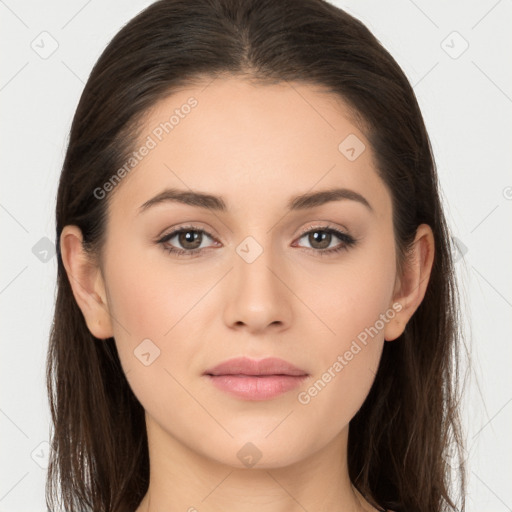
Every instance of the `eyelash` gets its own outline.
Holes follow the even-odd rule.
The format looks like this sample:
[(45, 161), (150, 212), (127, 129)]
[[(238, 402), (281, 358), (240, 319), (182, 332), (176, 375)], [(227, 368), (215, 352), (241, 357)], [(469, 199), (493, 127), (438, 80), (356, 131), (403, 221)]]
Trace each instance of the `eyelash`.
[[(322, 257), (333, 255), (346, 250), (355, 245), (359, 241), (350, 235), (332, 227), (326, 225), (310, 228), (303, 232), (298, 238), (298, 240), (313, 232), (324, 232), (333, 234), (341, 240), (341, 245), (330, 249), (317, 249), (305, 247), (305, 249), (312, 251)], [(183, 226), (167, 234), (157, 241), (167, 253), (180, 257), (193, 257), (198, 255), (207, 248), (198, 248), (190, 250), (180, 249), (171, 246), (167, 246), (166, 243), (179, 233), (191, 231), (204, 234), (213, 240), (216, 239), (206, 231), (192, 226)]]

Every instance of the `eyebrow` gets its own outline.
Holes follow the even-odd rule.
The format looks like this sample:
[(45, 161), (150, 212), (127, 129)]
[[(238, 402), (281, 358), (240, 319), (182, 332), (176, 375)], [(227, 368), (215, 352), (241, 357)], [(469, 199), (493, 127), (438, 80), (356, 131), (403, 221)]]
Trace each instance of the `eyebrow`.
[[(147, 201), (139, 207), (139, 213), (146, 211), (151, 207), (161, 203), (172, 202), (176, 202), (189, 205), (221, 212), (227, 212), (228, 208), (222, 197), (196, 191), (188, 191), (172, 188), (168, 188)], [(288, 211), (295, 211), (313, 208), (333, 201), (348, 200), (359, 202), (373, 212), (373, 209), (369, 202), (360, 194), (352, 190), (344, 188), (336, 188), (315, 192), (307, 193), (293, 197), (288, 201), (287, 206)]]

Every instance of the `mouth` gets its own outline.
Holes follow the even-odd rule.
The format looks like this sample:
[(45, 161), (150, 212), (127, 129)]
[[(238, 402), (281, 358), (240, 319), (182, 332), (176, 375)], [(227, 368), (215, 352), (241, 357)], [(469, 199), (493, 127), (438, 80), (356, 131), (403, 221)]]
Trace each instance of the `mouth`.
[(229, 360), (205, 371), (203, 375), (215, 386), (219, 389), (230, 394), (246, 400), (267, 400), (292, 390), (297, 387), (309, 376), (307, 372), (282, 359), (271, 358), (255, 360), (243, 357)]

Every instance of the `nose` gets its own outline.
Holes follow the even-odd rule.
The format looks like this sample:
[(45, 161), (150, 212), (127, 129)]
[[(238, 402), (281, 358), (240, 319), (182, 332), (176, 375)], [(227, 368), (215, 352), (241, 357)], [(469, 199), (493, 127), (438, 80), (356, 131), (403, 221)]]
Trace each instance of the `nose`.
[[(223, 316), (225, 322), (230, 328), (239, 329), (244, 329), (253, 334), (270, 330), (274, 333), (289, 328), (292, 318), (292, 306), (293, 294), (287, 283), (289, 277), (286, 272), (283, 265), (279, 265), (271, 250), (263, 247), (254, 247), (254, 240), (252, 245), (239, 247), (239, 251), (234, 253), (233, 262), (233, 269), (229, 274), (224, 290), (225, 296)], [(261, 253), (254, 259), (245, 256), (256, 249)], [(249, 250), (244, 253), (244, 248)]]

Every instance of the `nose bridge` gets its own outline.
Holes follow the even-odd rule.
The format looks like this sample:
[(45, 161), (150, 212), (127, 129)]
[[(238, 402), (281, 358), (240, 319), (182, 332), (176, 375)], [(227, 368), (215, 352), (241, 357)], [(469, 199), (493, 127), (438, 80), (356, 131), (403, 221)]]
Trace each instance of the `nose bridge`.
[[(234, 278), (238, 281), (235, 286), (243, 284), (243, 289), (247, 290), (251, 289), (251, 293), (261, 294), (259, 293), (272, 294), (278, 292), (276, 279), (272, 271), (275, 264), (275, 252), (271, 246), (271, 237), (267, 235), (264, 239), (261, 235), (258, 237), (261, 242), (254, 237), (250, 235), (240, 242), (235, 251), (236, 255), (234, 263)], [(267, 299), (271, 299), (270, 295)]]
[(273, 323), (289, 324), (291, 313), (289, 292), (277, 276), (281, 271), (277, 261), (276, 252), (271, 246), (271, 237), (260, 235), (258, 241), (255, 236), (248, 236), (239, 243), (235, 250), (233, 266), (228, 287), (229, 296), (225, 313), (227, 316), (226, 321), (231, 324), (238, 324), (242, 322), (252, 329), (262, 329)]

